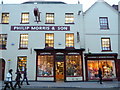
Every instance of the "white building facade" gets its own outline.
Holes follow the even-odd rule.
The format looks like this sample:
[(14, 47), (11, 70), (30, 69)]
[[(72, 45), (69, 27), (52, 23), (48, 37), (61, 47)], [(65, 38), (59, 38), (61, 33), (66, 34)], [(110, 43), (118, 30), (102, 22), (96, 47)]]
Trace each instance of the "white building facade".
[[(98, 80), (97, 73), (98, 68), (102, 68), (103, 74), (104, 75), (103, 79), (107, 80), (111, 80), (118, 77), (117, 74), (117, 64), (116, 64), (119, 54), (118, 55), (119, 50), (118, 45), (118, 12), (116, 11), (105, 2), (96, 2), (87, 12), (83, 13), (81, 4), (67, 4), (63, 2), (47, 2), (45, 1), (37, 2), (26, 2), (22, 4), (1, 4), (0, 13), (1, 17), (0, 18), (1, 22), (0, 27), (0, 44), (1, 52), (0, 57), (2, 61), (2, 65), (3, 69), (2, 78), (4, 79), (6, 74), (11, 67), (14, 72), (18, 69), (22, 72), (27, 68), (28, 78), (29, 80), (44, 81), (75, 81)], [(13, 79), (15, 79), (15, 75), (13, 73)]]

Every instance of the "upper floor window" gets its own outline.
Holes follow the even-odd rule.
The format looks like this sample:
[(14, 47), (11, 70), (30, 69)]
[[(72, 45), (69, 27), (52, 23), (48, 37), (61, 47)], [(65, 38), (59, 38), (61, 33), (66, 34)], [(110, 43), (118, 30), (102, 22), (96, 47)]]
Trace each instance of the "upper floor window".
[(46, 24), (54, 24), (54, 13), (46, 13)]
[(102, 50), (103, 51), (110, 51), (111, 49), (111, 47), (110, 38), (101, 38)]
[(54, 34), (52, 33), (46, 33), (45, 36), (45, 47), (54, 47)]
[(7, 39), (7, 34), (0, 34), (0, 49), (6, 49)]
[(100, 29), (109, 29), (108, 21), (108, 17), (99, 17), (100, 27)]
[(66, 36), (66, 47), (74, 47), (74, 34), (72, 33), (67, 33)]
[(9, 13), (2, 13), (2, 23), (4, 24), (8, 24), (9, 22)]
[(20, 34), (20, 44), (19, 48), (22, 49), (27, 49), (28, 47), (28, 34)]
[(21, 19), (21, 23), (26, 24), (24, 23), (29, 23), (29, 13), (22, 13)]
[(74, 14), (72, 13), (65, 13), (65, 24), (74, 24)]

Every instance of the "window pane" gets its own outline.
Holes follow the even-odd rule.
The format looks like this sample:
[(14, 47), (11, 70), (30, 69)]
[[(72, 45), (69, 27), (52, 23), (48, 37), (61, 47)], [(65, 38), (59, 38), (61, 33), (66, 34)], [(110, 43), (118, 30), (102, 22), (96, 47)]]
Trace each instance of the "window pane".
[(0, 34), (0, 49), (6, 49), (7, 41), (7, 34)]
[(28, 34), (20, 34), (20, 48), (28, 48)]
[(18, 65), (17, 65), (19, 70), (21, 71), (25, 71), (24, 70), (26, 67), (27, 61), (27, 57), (25, 56), (19, 56), (18, 59), (18, 63), (17, 61)]
[(73, 13), (65, 13), (65, 23), (74, 23), (74, 17)]
[(54, 13), (46, 13), (46, 23), (54, 23)]
[(74, 47), (74, 34), (66, 34), (66, 47)]
[(2, 13), (2, 23), (9, 23), (9, 13)]
[(45, 46), (46, 47), (54, 47), (54, 34), (52, 33), (46, 33), (48, 34), (44, 34), (46, 35)]
[(108, 18), (106, 17), (100, 17), (99, 19), (100, 25), (100, 29), (109, 29), (108, 22)]
[(46, 55), (40, 56), (39, 54), (38, 58), (37, 67), (37, 76), (53, 76), (53, 65), (54, 67), (53, 63), (53, 59), (54, 61), (53, 55)]
[(88, 63), (88, 79), (90, 80), (95, 79), (99, 79), (98, 74), (98, 69), (101, 68), (102, 72), (103, 79), (104, 78), (115, 78), (116, 76), (115, 72), (116, 74), (115, 70), (116, 72), (115, 68), (115, 64), (114, 60), (89, 60), (87, 61)]
[(88, 60), (87, 63), (88, 61), (87, 67), (88, 65), (88, 79), (96, 79), (98, 77), (96, 76), (98, 73), (98, 67), (99, 69), (98, 65), (99, 65), (97, 60), (93, 61), (94, 60)]
[(66, 56), (66, 75), (69, 76), (82, 76), (82, 68), (81, 57), (78, 55), (72, 56), (68, 55), (70, 56)]
[(29, 23), (29, 13), (22, 13), (21, 22), (22, 23)]
[(110, 39), (111, 38), (102, 38), (102, 50), (111, 50)]

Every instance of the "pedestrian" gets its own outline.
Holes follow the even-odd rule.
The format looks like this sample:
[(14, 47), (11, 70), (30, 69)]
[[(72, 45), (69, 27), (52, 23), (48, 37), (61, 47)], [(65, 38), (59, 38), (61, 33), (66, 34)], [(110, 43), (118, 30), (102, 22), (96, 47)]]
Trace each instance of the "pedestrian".
[[(6, 80), (5, 85), (6, 83), (4, 90), (6, 90), (6, 88), (10, 88), (11, 86), (12, 90), (14, 90), (14, 89), (12, 81), (12, 71), (14, 70), (10, 69), (6, 76)], [(10, 83), (10, 87), (9, 85)]]
[(27, 84), (27, 85), (31, 85), (28, 83), (27, 74), (27, 69), (26, 67), (24, 71), (23, 80), (21, 82), (21, 86), (23, 82), (25, 79)]
[(102, 71), (100, 67), (98, 71), (99, 81), (101, 85), (102, 83)]
[(20, 84), (20, 80), (22, 77), (21, 78), (21, 74), (18, 68), (17, 71), (15, 74), (17, 74), (15, 81), (16, 81), (15, 85), (13, 86), (16, 88), (17, 84), (19, 88), (21, 88)]

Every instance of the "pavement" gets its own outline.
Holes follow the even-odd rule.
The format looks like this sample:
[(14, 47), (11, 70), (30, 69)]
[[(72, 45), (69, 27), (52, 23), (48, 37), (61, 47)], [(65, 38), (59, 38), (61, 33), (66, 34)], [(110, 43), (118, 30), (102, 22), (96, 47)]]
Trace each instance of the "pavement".
[[(25, 88), (119, 88), (120, 90), (120, 82), (116, 81), (107, 81), (102, 83), (104, 84), (99, 84), (99, 82), (44, 82), (32, 81), (34, 82), (30, 82), (29, 81), (30, 85), (27, 85), (26, 82), (23, 82), (23, 85), (20, 87)], [(0, 90), (4, 87), (4, 82), (0, 81)], [(15, 83), (16, 82), (13, 82), (13, 86)]]

